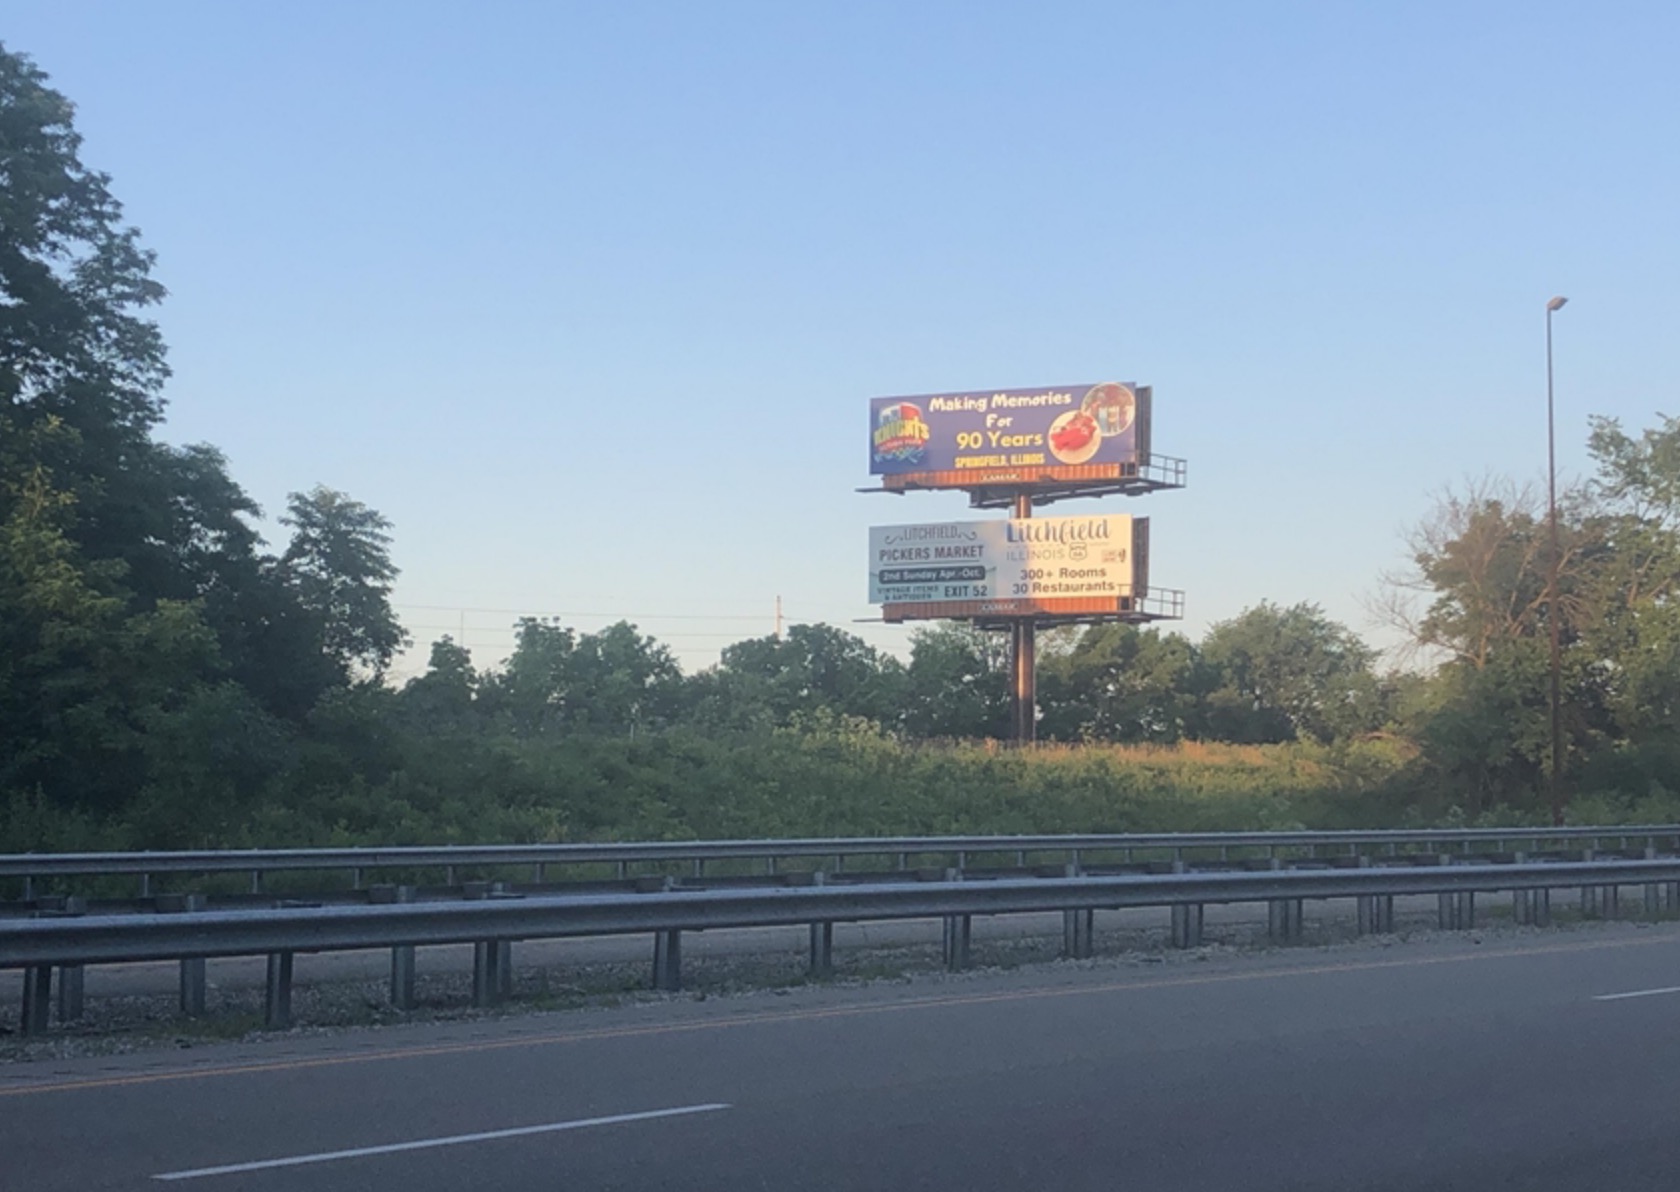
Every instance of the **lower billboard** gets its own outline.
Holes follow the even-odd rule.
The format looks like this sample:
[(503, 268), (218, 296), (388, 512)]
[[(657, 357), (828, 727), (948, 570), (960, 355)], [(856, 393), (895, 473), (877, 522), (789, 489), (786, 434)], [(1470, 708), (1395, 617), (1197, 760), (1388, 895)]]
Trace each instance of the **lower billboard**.
[(870, 536), (869, 600), (882, 606), (885, 620), (1050, 616), (1092, 616), (1128, 613), (1147, 593), (1147, 518), (1110, 515), (1098, 516), (927, 523), (871, 528)]

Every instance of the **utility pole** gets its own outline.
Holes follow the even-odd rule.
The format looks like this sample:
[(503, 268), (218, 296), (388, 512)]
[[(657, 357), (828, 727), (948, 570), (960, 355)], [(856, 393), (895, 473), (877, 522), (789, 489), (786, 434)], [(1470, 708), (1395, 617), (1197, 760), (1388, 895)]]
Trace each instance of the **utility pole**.
[(1551, 299), (1546, 305), (1546, 347), (1548, 446), (1548, 512), (1550, 545), (1547, 590), (1547, 616), (1550, 634), (1550, 743), (1551, 747), (1550, 798), (1554, 826), (1563, 826), (1565, 801), (1561, 777), (1563, 753), (1560, 704), (1561, 645), (1558, 603), (1558, 586), (1561, 555), (1556, 490), (1555, 431), (1552, 348), (1552, 315), (1567, 302), (1567, 298), (1558, 296)]

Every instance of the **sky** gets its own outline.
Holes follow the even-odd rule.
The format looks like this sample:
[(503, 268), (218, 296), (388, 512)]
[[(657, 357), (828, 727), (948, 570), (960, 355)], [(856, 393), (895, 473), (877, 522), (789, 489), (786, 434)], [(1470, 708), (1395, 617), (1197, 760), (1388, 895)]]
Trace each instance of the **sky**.
[(324, 483), (374, 507), (395, 523), (396, 607), (418, 642), (396, 673), (416, 673), (433, 638), (462, 632), (481, 665), (505, 656), (516, 615), (557, 615), (583, 631), (628, 618), (699, 669), (731, 641), (772, 631), (778, 596), (789, 623), (827, 621), (902, 654), (910, 631), (867, 621), (868, 526), (973, 517), (962, 494), (868, 495), (867, 404), (870, 397), (1125, 380), (1154, 387), (1154, 450), (1189, 461), (1184, 491), (1059, 504), (1050, 513), (1126, 512), (1151, 518), (1151, 583), (1185, 591), (1189, 635), (1260, 602), (1311, 602), (1381, 646), (1394, 639), (1367, 611), (1383, 573), (1405, 567), (1404, 536), (1444, 490), (1490, 474), (1543, 483), (1546, 443), (1544, 304), (1554, 293), (1558, 460), (1565, 483), (1590, 475), (1588, 416), (1611, 415), (1633, 431), (1675, 411), (1680, 318), (1680, 6), (1664, 3), (734, 3), (124, 2), (9, 0), (0, 40), (31, 57), (76, 104), (85, 162), (107, 172), (171, 294), (158, 313), (173, 367), (165, 439), (216, 444), (264, 511), (271, 544), (288, 493)]

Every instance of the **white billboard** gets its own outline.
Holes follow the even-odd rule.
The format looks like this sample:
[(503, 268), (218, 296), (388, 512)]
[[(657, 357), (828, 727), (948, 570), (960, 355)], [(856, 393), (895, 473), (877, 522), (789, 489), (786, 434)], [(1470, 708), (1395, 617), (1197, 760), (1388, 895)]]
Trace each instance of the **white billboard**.
[(875, 604), (943, 606), (931, 616), (972, 615), (950, 607), (984, 601), (988, 612), (1029, 614), (1035, 611), (1096, 611), (1096, 606), (1141, 595), (1148, 578), (1142, 566), (1147, 519), (1121, 515), (910, 524), (870, 528), (869, 600)]

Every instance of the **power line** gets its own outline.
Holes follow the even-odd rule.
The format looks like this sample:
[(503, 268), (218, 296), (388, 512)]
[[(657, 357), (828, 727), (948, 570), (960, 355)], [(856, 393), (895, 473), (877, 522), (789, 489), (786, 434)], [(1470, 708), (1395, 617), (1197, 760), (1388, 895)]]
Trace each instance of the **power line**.
[[(410, 624), (405, 627), (414, 631), (459, 633), (463, 634), (515, 636), (520, 632), (514, 627), (479, 626), (469, 625), (464, 627), (451, 624), (436, 625), (422, 624)], [(652, 635), (662, 639), (718, 639), (739, 640), (740, 634), (728, 632), (681, 632)]]
[(664, 620), (761, 621), (765, 619), (763, 614), (748, 615), (742, 614), (588, 612), (534, 612), (528, 609), (475, 607), (471, 606), (393, 603), (392, 608), (432, 611), (476, 613), (551, 618)]

